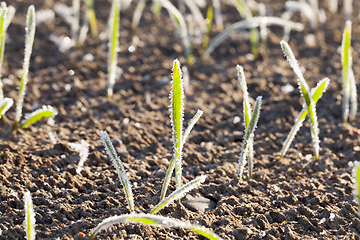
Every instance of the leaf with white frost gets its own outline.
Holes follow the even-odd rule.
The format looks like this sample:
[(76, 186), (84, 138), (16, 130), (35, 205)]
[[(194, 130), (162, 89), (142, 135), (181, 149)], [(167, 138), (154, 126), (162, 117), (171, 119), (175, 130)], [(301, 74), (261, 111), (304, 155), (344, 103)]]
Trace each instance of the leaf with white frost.
[(172, 202), (177, 200), (181, 198), (188, 192), (196, 188), (202, 183), (205, 181), (206, 177), (206, 175), (203, 175), (199, 177), (182, 186), (178, 189), (172, 193), (153, 208), (150, 213), (153, 214), (157, 213), (159, 211), (163, 208), (165, 207)]
[(318, 135), (319, 131), (315, 104), (311, 94), (310, 88), (306, 82), (302, 74), (296, 59), (290, 47), (287, 42), (281, 40), (280, 44), (283, 51), (288, 61), (296, 74), (298, 78), (298, 84), (301, 94), (302, 95), (308, 111), (309, 113), (309, 120), (311, 128), (311, 133), (312, 143), (314, 150), (315, 159), (319, 159), (319, 139)]
[(100, 231), (118, 223), (142, 223), (155, 226), (162, 227), (179, 227), (190, 230), (200, 234), (205, 237), (212, 240), (222, 240), (222, 238), (217, 235), (210, 230), (202, 226), (197, 225), (186, 222), (184, 222), (170, 218), (151, 214), (135, 214), (128, 214), (117, 216), (111, 217), (104, 220), (94, 229), (90, 237), (90, 240), (93, 240)]
[(13, 104), (13, 99), (9, 98), (4, 98), (4, 99), (0, 101), (0, 119), (1, 117), (2, 116), (3, 116)]
[(22, 114), (22, 107), (26, 91), (26, 87), (28, 80), (28, 74), (30, 61), (30, 57), (32, 52), (33, 45), (35, 34), (36, 23), (35, 16), (35, 9), (33, 5), (29, 6), (26, 18), (26, 25), (25, 32), (26, 30), (25, 39), (25, 49), (23, 67), (23, 71), (20, 83), (20, 85), (18, 93), (18, 100), (17, 100), (15, 116), (14, 123), (14, 130), (16, 130)]
[(77, 173), (80, 173), (82, 169), (82, 167), (87, 158), (89, 154), (89, 145), (85, 140), (81, 139), (80, 143), (70, 143), (69, 141), (68, 145), (70, 148), (79, 153), (80, 158), (77, 169), (76, 170)]
[(255, 105), (250, 122), (248, 127), (246, 130), (241, 152), (239, 158), (239, 164), (238, 168), (237, 177), (241, 177), (242, 174), (246, 163), (246, 155), (248, 154), (248, 150), (249, 144), (250, 139), (253, 139), (254, 132), (260, 115), (260, 110), (261, 106), (262, 96), (258, 96), (260, 97), (257, 97)]
[[(302, 110), (298, 116), (295, 120), (295, 122), (292, 128), (285, 141), (282, 149), (280, 155), (280, 159), (284, 157), (288, 149), (296, 134), (302, 125), (303, 122), (308, 114), (308, 111), (306, 105), (304, 105)], [(322, 95), (326, 90), (328, 85), (329, 85), (330, 80), (329, 78), (325, 78), (319, 82), (316, 87), (311, 90), (311, 94), (315, 104), (316, 104), (318, 100), (322, 97)]]
[[(175, 164), (176, 155), (174, 154), (171, 160), (165, 176), (164, 182), (162, 187), (160, 200), (163, 200), (165, 197), (168, 186), (170, 182), (171, 177)], [(184, 145), (186, 141), (189, 134), (193, 128), (196, 123), (203, 113), (203, 111), (199, 110), (197, 110), (197, 112), (191, 120), (188, 125), (188, 126), (184, 132), (182, 138), (182, 145)]]
[(27, 191), (24, 194), (24, 201), (25, 209), (24, 207), (25, 212), (24, 229), (25, 227), (26, 236), (27, 240), (35, 240), (35, 233), (36, 235), (35, 228), (35, 222), (36, 222), (35, 218), (35, 214), (33, 205), (30, 193), (31, 192)]
[(43, 107), (36, 110), (30, 114), (26, 114), (24, 119), (21, 124), (20, 128), (24, 128), (44, 118), (47, 118), (56, 116), (58, 113), (56, 109), (49, 105), (44, 105)]
[(101, 138), (103, 145), (105, 148), (106, 152), (113, 164), (117, 172), (121, 182), (122, 186), (124, 187), (125, 195), (127, 199), (129, 206), (130, 212), (134, 212), (134, 201), (130, 183), (129, 179), (127, 175), (124, 167), (119, 157), (118, 157), (115, 149), (111, 142), (110, 138), (107, 133), (106, 131), (102, 131), (101, 134)]

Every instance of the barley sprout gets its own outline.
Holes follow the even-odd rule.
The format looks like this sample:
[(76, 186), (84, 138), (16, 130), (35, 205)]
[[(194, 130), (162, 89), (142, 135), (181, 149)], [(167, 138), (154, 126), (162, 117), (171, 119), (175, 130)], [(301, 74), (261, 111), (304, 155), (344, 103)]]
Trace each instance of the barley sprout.
[(24, 226), (27, 240), (35, 240), (35, 233), (36, 235), (35, 228), (35, 214), (33, 205), (30, 193), (29, 191), (26, 191), (24, 194), (25, 215)]
[[(250, 144), (252, 139), (253, 139), (254, 132), (259, 118), (262, 98), (260, 95), (259, 97), (257, 97), (254, 109), (248, 127), (246, 128), (245, 135), (243, 143), (241, 152), (239, 158), (239, 164), (238, 168), (237, 177), (241, 178), (246, 162), (246, 155), (248, 154), (249, 148), (249, 144)], [(250, 175), (252, 173), (249, 173), (249, 177)], [(249, 166), (250, 170), (251, 166)]]
[(133, 214), (129, 214), (111, 217), (104, 220), (94, 229), (90, 237), (90, 240), (93, 240), (98, 233), (102, 230), (108, 228), (114, 224), (123, 222), (124, 223), (142, 223), (155, 226), (164, 227), (179, 227), (193, 231), (200, 234), (205, 237), (212, 240), (223, 240), (220, 237), (208, 229), (202, 226), (197, 225), (186, 222), (184, 222), (170, 218), (151, 214), (135, 214), (131, 213)]
[(120, 0), (113, 0), (110, 18), (109, 23), (109, 43), (108, 68), (108, 76), (107, 99), (109, 102), (113, 94), (113, 88), (115, 84), (116, 73), (117, 61), (117, 55), (119, 47), (119, 27), (120, 15), (119, 17), (120, 11)]
[[(353, 169), (353, 174), (352, 172), (353, 178), (353, 183), (354, 181), (353, 189), (353, 193), (354, 197), (357, 202), (359, 207), (360, 207), (360, 162), (358, 161), (357, 160), (354, 164)], [(360, 211), (359, 209), (358, 214), (360, 217)]]
[(20, 128), (22, 129), (44, 118), (48, 118), (56, 116), (58, 113), (56, 109), (49, 105), (47, 106), (44, 105), (42, 108), (40, 108), (29, 114), (26, 114), (24, 119), (21, 123), (21, 124)]
[(206, 177), (206, 175), (203, 175), (199, 177), (182, 186), (178, 189), (172, 193), (167, 197), (166, 198), (161, 200), (151, 211), (150, 213), (153, 214), (157, 213), (159, 211), (165, 207), (172, 202), (180, 199), (188, 192), (196, 188), (202, 183), (205, 181)]
[(129, 179), (127, 175), (124, 167), (119, 157), (118, 157), (115, 149), (111, 142), (111, 141), (106, 131), (102, 131), (101, 134), (101, 138), (102, 142), (107, 154), (115, 167), (122, 185), (123, 186), (128, 203), (130, 211), (130, 212), (134, 212), (134, 201), (132, 192)]
[[(175, 161), (176, 157), (175, 154), (174, 154), (171, 160), (165, 176), (164, 182), (162, 187), (160, 200), (163, 200), (165, 197), (166, 193), (170, 180), (173, 170), (175, 166)], [(186, 141), (189, 134), (196, 123), (203, 113), (203, 111), (199, 110), (197, 112), (191, 120), (188, 125), (188, 126), (184, 132), (184, 133), (182, 137), (182, 145), (184, 145)]]
[(315, 103), (313, 97), (311, 96), (311, 92), (309, 87), (304, 78), (300, 70), (299, 66), (291, 49), (287, 42), (281, 40), (280, 44), (285, 55), (288, 61), (296, 74), (298, 78), (298, 83), (301, 94), (302, 95), (308, 111), (309, 113), (309, 120), (311, 127), (311, 132), (312, 142), (314, 150), (315, 159), (319, 159), (319, 139), (318, 135), (319, 131)]
[(35, 9), (33, 5), (31, 5), (28, 9), (26, 20), (26, 26), (25, 31), (26, 29), (25, 42), (25, 50), (23, 66), (23, 71), (22, 75), (18, 94), (18, 98), (16, 108), (14, 123), (14, 130), (16, 130), (22, 114), (22, 107), (26, 90), (26, 85), (28, 81), (28, 75), (30, 59), (31, 54), (34, 40), (36, 24), (35, 17)]

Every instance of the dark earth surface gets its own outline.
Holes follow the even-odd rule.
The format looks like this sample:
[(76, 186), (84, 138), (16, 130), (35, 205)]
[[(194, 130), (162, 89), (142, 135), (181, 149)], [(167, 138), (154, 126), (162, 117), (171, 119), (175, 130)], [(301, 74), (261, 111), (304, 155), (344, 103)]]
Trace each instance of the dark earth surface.
[[(189, 89), (186, 93), (184, 123), (188, 122), (199, 108), (204, 111), (184, 147), (183, 160), (183, 183), (207, 173), (206, 182), (183, 198), (183, 202), (190, 198), (204, 197), (215, 202), (215, 208), (203, 212), (173, 203), (161, 211), (160, 215), (194, 223), (210, 228), (224, 239), (359, 239), (360, 229), (357, 204), (352, 194), (352, 180), (350, 163), (360, 158), (359, 135), (359, 117), (352, 125), (355, 129), (342, 127), (341, 102), (341, 64), (339, 48), (345, 23), (343, 5), (339, 5), (339, 14), (331, 16), (325, 1), (320, 1), (320, 7), (325, 9), (327, 21), (316, 30), (311, 30), (306, 22), (304, 32), (292, 32), (289, 43), (300, 65), (306, 69), (304, 76), (311, 88), (321, 79), (328, 76), (331, 80), (327, 91), (317, 104), (321, 143), (320, 160), (314, 160), (308, 121), (299, 131), (285, 157), (280, 161), (279, 153), (295, 119), (303, 105), (295, 75), (283, 55), (279, 44), (284, 31), (278, 27), (271, 27), (266, 54), (262, 59), (253, 59), (250, 53), (249, 33), (245, 31), (232, 35), (204, 61), (200, 61), (201, 45), (194, 44), (195, 63), (192, 69)], [(168, 108), (172, 62), (177, 57), (186, 66), (182, 42), (166, 11), (162, 9), (160, 21), (153, 20), (151, 4), (147, 4), (138, 30), (140, 45), (133, 54), (128, 51), (131, 41), (131, 21), (136, 0), (127, 10), (121, 13), (119, 66), (124, 72), (116, 82), (112, 101), (106, 102), (107, 40), (94, 40), (89, 35), (83, 47), (63, 53), (49, 37), (53, 34), (57, 36), (69, 36), (70, 28), (57, 14), (54, 22), (47, 21), (37, 25), (34, 47), (23, 111), (27, 113), (44, 104), (52, 105), (59, 110), (53, 125), (49, 125), (43, 120), (23, 130), (11, 132), (15, 112), (13, 106), (7, 113), (0, 130), (0, 239), (25, 239), (22, 223), (24, 219), (23, 193), (29, 189), (35, 206), (37, 239), (85, 239), (100, 222), (107, 217), (129, 213), (124, 193), (116, 172), (105, 152), (100, 139), (100, 131), (107, 130), (129, 174), (135, 199), (135, 211), (147, 213), (158, 203), (164, 175), (172, 155), (171, 128)], [(23, 60), (25, 17), (28, 6), (34, 3), (36, 10), (52, 9), (56, 1), (5, 1), (18, 10), (9, 28), (2, 71), (5, 97), (17, 98)], [(255, 160), (253, 180), (247, 180), (247, 169), (241, 179), (237, 180), (236, 173), (244, 132), (242, 106), (242, 94), (235, 67), (243, 64), (252, 101), (258, 96), (263, 96), (261, 113), (254, 139)], [(138, 224), (118, 224), (99, 234), (98, 239), (205, 239), (196, 233), (178, 228), (159, 228)], [(360, 47), (360, 32), (357, 16), (360, 5), (358, 1), (354, 1), (352, 44), (355, 76), (360, 77), (359, 53)], [(81, 173), (75, 173), (80, 156), (66, 145), (70, 142), (79, 142), (82, 138), (90, 144), (90, 154)], [(94, 1), (99, 30), (104, 32), (111, 5), (110, 1)], [(221, 3), (225, 27), (242, 19), (232, 5)], [(285, 1), (264, 0), (268, 15), (279, 16), (285, 11)], [(300, 13), (295, 13), (291, 20), (300, 21)], [(56, 137), (56, 145), (50, 140), (49, 131)], [(292, 92), (283, 91), (288, 84), (294, 88)], [(210, 40), (218, 33), (213, 25)], [(305, 41), (315, 35), (315, 42)], [(175, 190), (172, 180), (169, 192)], [(240, 123), (234, 122), (238, 115), (241, 119)], [(71, 6), (71, 1), (64, 1), (66, 5)]]

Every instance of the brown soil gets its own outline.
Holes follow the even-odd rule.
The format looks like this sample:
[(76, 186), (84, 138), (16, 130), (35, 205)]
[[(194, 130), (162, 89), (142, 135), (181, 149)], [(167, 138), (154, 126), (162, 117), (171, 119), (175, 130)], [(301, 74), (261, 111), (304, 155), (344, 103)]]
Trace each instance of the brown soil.
[[(191, 119), (197, 109), (203, 110), (204, 114), (194, 128), (184, 148), (183, 169), (183, 181), (187, 182), (202, 174), (207, 174), (206, 182), (183, 198), (206, 197), (216, 202), (216, 208), (202, 212), (195, 212), (174, 203), (161, 211), (160, 215), (199, 224), (209, 228), (225, 239), (359, 239), (360, 229), (357, 204), (353, 198), (351, 169), (348, 164), (360, 157), (359, 135), (341, 127), (341, 62), (338, 50), (345, 22), (342, 6), (337, 16), (331, 16), (323, 2), (328, 22), (313, 32), (307, 23), (304, 31), (291, 33), (290, 44), (301, 66), (306, 69), (305, 78), (312, 88), (323, 77), (332, 79), (327, 91), (317, 104), (321, 145), (320, 160), (314, 160), (308, 122), (299, 131), (285, 158), (280, 161), (279, 154), (283, 143), (302, 105), (295, 75), (284, 58), (279, 45), (282, 35), (282, 28), (272, 27), (266, 57), (262, 60), (250, 59), (248, 33), (234, 34), (215, 50), (208, 61), (200, 62), (200, 46), (194, 46), (196, 62), (191, 74), (190, 89), (186, 94), (185, 111), (185, 122)], [(53, 126), (47, 125), (44, 120), (16, 133), (10, 132), (15, 108), (10, 109), (1, 125), (0, 154), (0, 239), (24, 239), (25, 235), (22, 225), (24, 218), (23, 192), (29, 189), (35, 206), (37, 239), (81, 239), (79, 231), (88, 236), (97, 224), (107, 217), (128, 213), (127, 204), (117, 173), (106, 155), (99, 136), (101, 130), (107, 130), (116, 147), (129, 174), (135, 198), (136, 212), (147, 212), (158, 203), (162, 182), (172, 153), (171, 130), (168, 107), (172, 61), (176, 58), (186, 65), (181, 41), (165, 10), (161, 14), (161, 22), (152, 20), (151, 3), (147, 4), (138, 32), (142, 45), (133, 53), (126, 51), (131, 44), (131, 20), (135, 3), (121, 15), (119, 66), (124, 70), (116, 84), (112, 101), (106, 102), (106, 74), (107, 50), (106, 41), (94, 40), (89, 37), (82, 48), (62, 53), (49, 38), (50, 34), (69, 35), (70, 27), (57, 15), (54, 23), (46, 22), (37, 26), (24, 109), (25, 113), (31, 112), (33, 106), (48, 104), (60, 110)], [(23, 59), (25, 17), (27, 8), (32, 3), (37, 10), (52, 8), (52, 1), (5, 1), (18, 10), (9, 28), (3, 68), (3, 79), (8, 78), (4, 87), (5, 96), (16, 99)], [(254, 139), (255, 163), (253, 180), (247, 180), (247, 170), (239, 182), (235, 177), (244, 133), (242, 106), (242, 95), (235, 68), (238, 63), (244, 66), (251, 98), (263, 96), (262, 111)], [(183, 229), (159, 228), (136, 224), (118, 224), (100, 234), (98, 239), (204, 239), (197, 234)], [(67, 142), (79, 142), (84, 138), (90, 145), (90, 154), (83, 171), (76, 175), (79, 154), (67, 147)], [(360, 76), (359, 54), (360, 44), (360, 29), (354, 16), (353, 21), (353, 56), (355, 77)], [(99, 29), (104, 31), (110, 8), (110, 1), (95, 1)], [(268, 12), (279, 17), (285, 10), (285, 0), (277, 1), (264, 0)], [(241, 19), (234, 7), (222, 5), (225, 26)], [(315, 46), (308, 46), (304, 40), (310, 33), (316, 36)], [(294, 91), (287, 93), (281, 90), (287, 84), (294, 86)], [(86, 61), (83, 55), (91, 53), (94, 57), (94, 61)], [(52, 144), (48, 132), (55, 134), (57, 144)], [(236, 115), (241, 117), (241, 123), (232, 123)], [(295, 14), (292, 20), (299, 21), (301, 15)], [(213, 27), (211, 38), (218, 34)], [(360, 8), (359, 2), (355, 1), (355, 10)], [(360, 127), (358, 120), (352, 126)], [(172, 181), (170, 191), (175, 189)]]

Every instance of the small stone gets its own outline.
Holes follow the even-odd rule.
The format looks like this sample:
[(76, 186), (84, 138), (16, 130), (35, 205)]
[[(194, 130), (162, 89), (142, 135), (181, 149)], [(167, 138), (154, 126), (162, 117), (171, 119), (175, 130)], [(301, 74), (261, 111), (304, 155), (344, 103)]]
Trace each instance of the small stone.
[(238, 228), (233, 230), (233, 236), (234, 236), (236, 240), (247, 240), (249, 237), (251, 233), (251, 230), (247, 228), (243, 227), (245, 228)]
[(197, 197), (199, 198), (193, 198), (189, 200), (186, 200), (182, 202), (185, 207), (192, 211), (197, 212), (204, 212), (208, 210), (212, 210), (212, 209), (216, 208), (216, 202), (213, 201), (207, 198), (201, 197)]
[(166, 158), (162, 158), (160, 162), (162, 164), (166, 166), (170, 165), (169, 164), (169, 162)]

